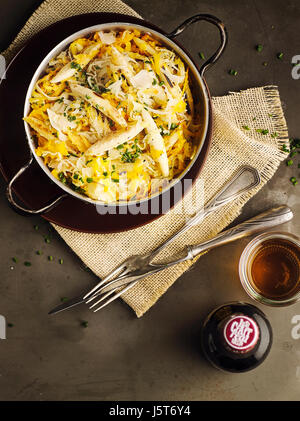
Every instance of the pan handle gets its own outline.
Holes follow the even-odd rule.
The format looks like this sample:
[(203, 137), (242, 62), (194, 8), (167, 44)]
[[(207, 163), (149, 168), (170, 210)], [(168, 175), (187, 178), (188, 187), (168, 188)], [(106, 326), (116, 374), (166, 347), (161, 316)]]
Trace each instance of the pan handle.
[(175, 38), (185, 30), (190, 25), (199, 21), (206, 21), (216, 26), (219, 30), (221, 43), (217, 50), (200, 68), (200, 76), (203, 77), (205, 71), (217, 61), (222, 54), (224, 50), (227, 43), (227, 37), (228, 39), (227, 31), (225, 27), (223, 22), (216, 17), (212, 15), (208, 14), (198, 14), (191, 17), (186, 20), (181, 24), (173, 31), (166, 35), (170, 38)]
[(66, 192), (60, 196), (52, 202), (44, 207), (39, 209), (34, 210), (25, 208), (17, 203), (14, 198), (12, 188), (13, 184), (31, 164), (33, 161), (33, 156), (32, 153), (29, 162), (20, 169), (11, 180), (8, 185), (6, 191), (6, 195), (9, 203), (16, 212), (22, 215), (38, 215), (44, 213), (48, 211), (58, 204), (60, 200), (61, 200), (67, 196)]

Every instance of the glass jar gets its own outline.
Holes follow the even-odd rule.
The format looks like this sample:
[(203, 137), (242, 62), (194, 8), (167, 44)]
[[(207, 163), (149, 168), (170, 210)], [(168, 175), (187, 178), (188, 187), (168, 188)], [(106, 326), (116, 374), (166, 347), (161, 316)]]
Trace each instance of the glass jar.
[[(278, 307), (290, 305), (295, 303), (300, 300), (300, 239), (296, 236), (292, 234), (283, 232), (268, 232), (257, 236), (249, 242), (242, 253), (239, 263), (239, 274), (242, 285), (245, 290), (250, 297), (259, 302), (266, 305)], [(266, 256), (265, 263), (265, 268), (262, 264), (260, 274), (262, 278), (265, 272), (270, 278), (272, 275), (272, 269), (274, 274), (274, 280), (282, 275), (278, 269), (283, 265), (283, 273), (286, 271), (287, 276), (292, 275), (288, 271), (292, 272), (293, 278), (295, 281), (295, 286), (291, 289), (290, 293), (274, 296), (264, 293), (263, 288), (258, 288), (257, 284), (254, 280), (253, 271), (253, 263), (257, 260), (258, 253), (262, 253), (267, 244), (275, 250), (273, 260), (271, 258), (271, 251), (269, 251), (269, 256)], [(289, 263), (290, 261), (290, 267), (285, 269), (284, 265), (287, 266), (284, 262), (284, 258)], [(288, 256), (288, 250), (291, 250), (291, 257)], [(279, 284), (283, 285), (284, 279)], [(276, 287), (274, 283), (274, 292)]]

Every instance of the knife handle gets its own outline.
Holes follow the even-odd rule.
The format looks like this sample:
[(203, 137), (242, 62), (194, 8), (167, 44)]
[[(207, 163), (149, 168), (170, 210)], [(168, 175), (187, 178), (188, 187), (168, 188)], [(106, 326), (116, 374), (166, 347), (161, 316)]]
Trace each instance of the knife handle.
[(203, 252), (221, 245), (229, 243), (236, 240), (278, 225), (290, 221), (293, 217), (293, 212), (288, 206), (283, 205), (278, 207), (270, 209), (242, 223), (219, 234), (215, 237), (198, 245), (193, 246), (189, 246), (189, 250), (194, 257)]

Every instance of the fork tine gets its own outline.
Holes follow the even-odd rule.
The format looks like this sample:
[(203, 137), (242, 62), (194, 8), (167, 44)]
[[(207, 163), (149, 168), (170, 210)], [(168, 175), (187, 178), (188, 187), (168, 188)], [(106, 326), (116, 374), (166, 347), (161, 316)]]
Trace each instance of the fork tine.
[(126, 265), (123, 263), (120, 265), (115, 269), (111, 272), (101, 281), (84, 296), (83, 299), (87, 299), (89, 297), (104, 284), (108, 281), (114, 276), (119, 273), (122, 269), (124, 270), (126, 269)]
[[(99, 287), (92, 296), (88, 297), (85, 302), (87, 304), (94, 300), (98, 297), (104, 294), (106, 294), (105, 290), (108, 286), (113, 285), (113, 284), (118, 282), (120, 279), (118, 276), (117, 278), (116, 278), (104, 285)], [(108, 292), (113, 291), (113, 292), (122, 286), (121, 284), (119, 287), (111, 288), (110, 291), (106, 291)], [(126, 273), (126, 272), (127, 271), (123, 272)], [(124, 278), (120, 278), (122, 279)], [(125, 277), (126, 279), (126, 276)]]
[[(116, 288), (114, 289), (109, 291), (102, 296), (101, 299), (100, 299), (94, 303), (88, 308), (91, 309), (96, 306), (99, 302), (101, 302), (111, 295), (112, 294), (118, 289)], [(93, 299), (94, 299), (97, 297), (95, 296)], [(99, 295), (101, 295), (100, 293)], [(86, 303), (88, 303), (87, 301)]]
[[(118, 293), (114, 294), (114, 296), (109, 299), (103, 304), (93, 311), (96, 312), (103, 308), (118, 298), (124, 293), (135, 285), (138, 281), (136, 280), (137, 281), (133, 281), (120, 291)], [(102, 297), (93, 305), (93, 307), (105, 300), (105, 298), (116, 290), (118, 289), (116, 287), (115, 289), (110, 291), (107, 293)]]
[[(130, 278), (132, 278), (133, 272), (130, 272), (125, 270), (125, 271), (118, 276), (114, 279), (108, 282), (105, 282), (104, 285), (98, 285), (99, 287), (95, 293), (86, 300), (86, 304), (93, 300), (98, 296), (105, 292), (107, 288), (119, 283), (121, 281), (128, 278), (128, 281), (124, 283), (126, 284), (130, 282)], [(122, 285), (116, 285), (116, 288), (110, 288), (110, 292), (112, 289), (115, 290), (121, 288), (124, 284)]]
[[(95, 311), (97, 311), (104, 307), (116, 299), (125, 292), (133, 286), (141, 279), (165, 268), (165, 265), (152, 265), (152, 270), (148, 271), (149, 267), (148, 265), (147, 269), (144, 274), (140, 274), (140, 276), (135, 275), (135, 271), (126, 271), (111, 281), (107, 283), (97, 290), (95, 294), (85, 302), (88, 303), (100, 296), (100, 299), (91, 306), (90, 309), (94, 307), (103, 301), (109, 296), (115, 292), (119, 290), (119, 292), (113, 297)], [(124, 288), (120, 290), (123, 285), (117, 285), (105, 293), (105, 289), (115, 284), (117, 284), (124, 279), (129, 278), (133, 278), (130, 282), (130, 280), (124, 284)]]

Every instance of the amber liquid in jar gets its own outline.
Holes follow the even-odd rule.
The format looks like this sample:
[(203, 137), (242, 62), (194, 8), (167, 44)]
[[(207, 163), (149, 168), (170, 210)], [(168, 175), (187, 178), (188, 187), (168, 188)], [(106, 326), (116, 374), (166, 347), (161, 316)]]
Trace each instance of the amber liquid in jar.
[(300, 248), (295, 244), (284, 239), (277, 238), (266, 240), (262, 242), (252, 260), (251, 269), (251, 275), (253, 287), (263, 296), (274, 300), (287, 299), (300, 292)]

